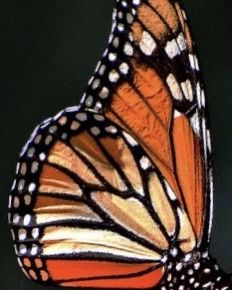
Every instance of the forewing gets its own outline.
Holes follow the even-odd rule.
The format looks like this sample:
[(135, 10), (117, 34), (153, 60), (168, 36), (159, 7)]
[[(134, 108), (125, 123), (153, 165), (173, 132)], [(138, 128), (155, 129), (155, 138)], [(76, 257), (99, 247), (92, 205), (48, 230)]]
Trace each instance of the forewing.
[(200, 76), (199, 65), (185, 13), (178, 1), (160, 0), (145, 0), (141, 1), (118, 1), (114, 14), (114, 22), (107, 50), (99, 64), (82, 100), (82, 105), (87, 109), (102, 112), (132, 135), (135, 139), (144, 149), (162, 173), (186, 211), (197, 235), (199, 245), (203, 242), (207, 243), (211, 225), (212, 179), (210, 153), (211, 149), (205, 98), (202, 81)]

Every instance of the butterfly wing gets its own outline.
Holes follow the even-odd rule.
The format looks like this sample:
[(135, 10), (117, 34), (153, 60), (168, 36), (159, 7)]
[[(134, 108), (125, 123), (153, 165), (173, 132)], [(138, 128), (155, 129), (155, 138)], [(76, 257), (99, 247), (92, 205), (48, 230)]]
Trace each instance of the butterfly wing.
[[(12, 190), (11, 213), (12, 232), (15, 240), (15, 248), (23, 271), (32, 279), (41, 282), (76, 287), (133, 288), (147, 288), (156, 285), (161, 279), (164, 273), (164, 268), (161, 262), (162, 255), (169, 247), (168, 236), (173, 236), (177, 228), (174, 212), (167, 197), (160, 178), (145, 153), (131, 136), (100, 114), (88, 113), (77, 110), (72, 112), (64, 112), (47, 123), (43, 124), (37, 128), (21, 155), (18, 167), (17, 176)], [(167, 213), (167, 218), (161, 222), (164, 208)], [(156, 197), (154, 193), (154, 188), (158, 189)], [(159, 199), (159, 207), (156, 206)]]
[[(185, 13), (178, 1), (158, 0), (142, 1), (118, 1), (114, 17), (115, 21), (113, 27), (108, 48), (99, 64), (82, 101), (85, 107), (102, 112), (130, 133), (141, 145), (165, 177), (189, 216), (200, 245), (207, 245), (211, 228), (212, 210), (212, 175), (210, 163), (211, 147), (205, 97), (198, 61)], [(92, 101), (92, 95), (96, 96)]]
[(172, 250), (174, 240), (183, 253), (188, 253), (208, 239), (208, 231), (210, 218), (209, 167), (209, 136), (205, 111), (205, 101), (199, 74), (197, 61), (183, 11), (176, 1), (135, 1), (118, 1), (114, 15), (114, 23), (109, 46), (88, 86), (81, 108), (68, 109), (43, 123), (38, 127), (22, 151), (10, 200), (10, 221), (19, 262), (25, 274), (32, 279), (48, 284), (57, 284), (62, 286), (116, 288), (148, 288), (159, 284), (166, 269), (167, 254)]

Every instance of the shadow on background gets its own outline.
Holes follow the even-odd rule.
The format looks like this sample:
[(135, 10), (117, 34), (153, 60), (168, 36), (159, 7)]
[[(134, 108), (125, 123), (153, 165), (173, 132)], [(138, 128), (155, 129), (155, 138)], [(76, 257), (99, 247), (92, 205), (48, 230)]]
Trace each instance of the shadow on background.
[[(95, 66), (105, 47), (111, 26), (111, 13), (115, 1), (111, 0), (19, 0), (1, 0), (0, 5), (0, 106), (1, 110), (0, 119), (1, 132), (0, 153), (0, 217), (0, 284), (2, 290), (40, 290), (48, 289), (26, 280), (17, 265), (7, 222), (7, 208), (8, 196), (12, 181), (19, 152), (35, 126), (44, 119), (54, 114), (65, 107), (77, 104), (84, 91), (87, 82), (93, 71)], [(232, 60), (231, 56), (232, 46), (232, 38), (231, 34), (232, 24), (231, 14), (232, 6), (231, 0), (218, 1), (206, 0), (185, 1), (186, 10), (191, 21), (201, 60), (208, 96), (213, 140), (214, 158), (215, 194), (215, 213), (211, 247), (211, 251), (218, 259), (225, 270), (232, 271), (232, 203), (232, 73)]]

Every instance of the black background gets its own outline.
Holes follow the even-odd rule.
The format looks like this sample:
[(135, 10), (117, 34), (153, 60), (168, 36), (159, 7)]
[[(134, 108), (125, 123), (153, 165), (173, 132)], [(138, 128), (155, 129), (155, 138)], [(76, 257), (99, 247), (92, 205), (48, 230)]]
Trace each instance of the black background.
[[(47, 289), (46, 287), (38, 286), (24, 278), (17, 264), (7, 223), (7, 210), (8, 196), (13, 178), (19, 151), (33, 129), (40, 121), (54, 114), (65, 107), (77, 104), (84, 91), (87, 82), (106, 45), (107, 40), (111, 25), (111, 13), (115, 0), (0, 0), (0, 136), (0, 290), (26, 290)], [(208, 97), (212, 129), (214, 156), (215, 200), (215, 211), (211, 247), (211, 251), (218, 259), (224, 269), (232, 272), (232, 136), (232, 37), (232, 0), (200, 0), (188, 1), (184, 2), (193, 30), (198, 47), (200, 60), (202, 65)]]

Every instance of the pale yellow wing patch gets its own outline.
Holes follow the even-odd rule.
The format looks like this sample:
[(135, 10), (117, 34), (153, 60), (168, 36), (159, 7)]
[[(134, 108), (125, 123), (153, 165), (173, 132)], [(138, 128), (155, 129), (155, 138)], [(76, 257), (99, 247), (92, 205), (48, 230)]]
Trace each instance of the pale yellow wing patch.
[(85, 228), (81, 228), (75, 227), (76, 228), (58, 226), (56, 227), (50, 227), (46, 228), (42, 239), (43, 245), (43, 255), (48, 255), (71, 254), (79, 254), (83, 253), (87, 254), (96, 253), (108, 254), (112, 255), (144, 260), (158, 260), (161, 258), (159, 254), (153, 251), (148, 249), (141, 245), (129, 239), (109, 230), (103, 230), (99, 229), (97, 230)]
[(168, 249), (168, 243), (158, 226), (149, 213), (145, 207), (140, 201), (133, 197), (125, 199), (113, 194), (105, 192), (96, 192), (92, 194), (92, 199), (106, 211), (111, 217), (115, 221), (128, 230), (132, 232), (138, 236), (138, 237), (142, 237), (161, 249), (166, 250)]
[(161, 183), (156, 173), (151, 173), (149, 179), (149, 192), (153, 207), (155, 211), (159, 217), (166, 230), (170, 237), (171, 236), (173, 235), (176, 229), (176, 222), (174, 213), (169, 201), (167, 198), (167, 194), (165, 193)]

